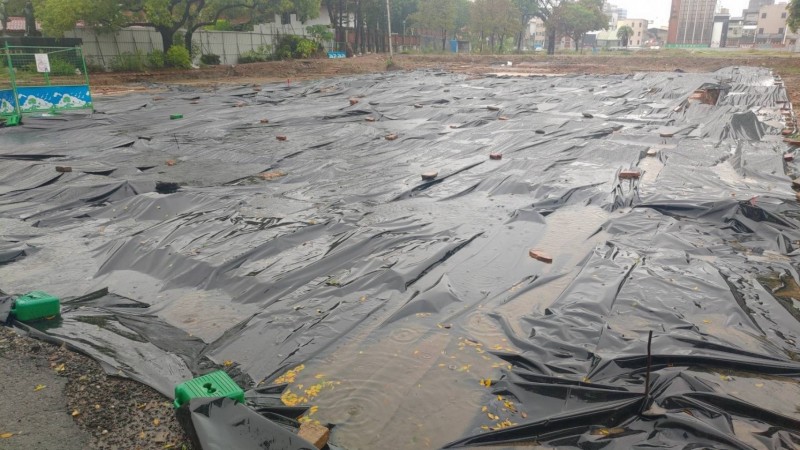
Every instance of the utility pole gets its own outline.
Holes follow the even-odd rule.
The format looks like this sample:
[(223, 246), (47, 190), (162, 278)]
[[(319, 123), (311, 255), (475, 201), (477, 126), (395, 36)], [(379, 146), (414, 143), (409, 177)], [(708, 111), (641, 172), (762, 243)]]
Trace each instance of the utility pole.
[(387, 14), (388, 31), (389, 37), (389, 47), (390, 59), (393, 59), (392, 38), (391, 24), (390, 1), (386, 0)]

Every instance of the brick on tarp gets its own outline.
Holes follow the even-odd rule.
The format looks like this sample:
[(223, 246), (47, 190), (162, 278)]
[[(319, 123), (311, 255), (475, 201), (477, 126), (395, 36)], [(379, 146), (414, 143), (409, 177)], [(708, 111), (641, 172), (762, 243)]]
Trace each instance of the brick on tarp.
[(624, 170), (619, 173), (619, 178), (622, 179), (636, 179), (640, 178), (641, 174), (642, 173), (638, 170)]
[(317, 449), (321, 449), (326, 446), (330, 435), (330, 431), (327, 427), (310, 422), (305, 422), (301, 424), (298, 432), (298, 436), (313, 444)]
[(531, 249), (529, 252), (529, 256), (534, 259), (549, 264), (553, 262), (553, 257), (548, 254), (539, 250)]

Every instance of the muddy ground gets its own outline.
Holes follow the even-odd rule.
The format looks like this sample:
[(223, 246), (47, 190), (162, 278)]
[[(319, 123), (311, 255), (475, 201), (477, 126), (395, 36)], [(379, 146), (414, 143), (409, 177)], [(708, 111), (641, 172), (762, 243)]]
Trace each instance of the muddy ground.
[[(129, 380), (107, 375), (95, 361), (66, 349), (19, 335), (11, 329), (0, 326), (0, 383), (3, 400), (0, 404), (0, 449), (145, 449), (190, 448), (188, 441), (176, 421), (169, 401), (153, 390)], [(386, 55), (371, 55), (343, 60), (316, 59), (215, 67), (197, 70), (142, 73), (103, 73), (90, 75), (95, 95), (120, 95), (126, 92), (157, 89), (160, 83), (206, 86), (221, 83), (235, 84), (285, 82), (395, 70), (436, 69), (480, 77), (488, 74), (551, 75), (583, 73), (602, 74), (629, 73), (644, 71), (667, 71), (706, 72), (729, 66), (763, 66), (773, 68), (784, 80), (793, 102), (800, 100), (800, 56), (742, 52), (699, 55), (687, 53), (640, 53), (631, 55), (593, 56), (464, 56), (396, 55), (393, 66), (388, 67)]]

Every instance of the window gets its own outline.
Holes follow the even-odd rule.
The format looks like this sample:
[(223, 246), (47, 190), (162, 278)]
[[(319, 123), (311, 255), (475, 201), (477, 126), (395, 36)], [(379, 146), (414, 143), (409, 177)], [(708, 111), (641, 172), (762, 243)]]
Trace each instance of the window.
[(289, 13), (284, 13), (282, 14), (281, 15), (281, 25), (290, 25), (291, 23), (291, 14)]
[(784, 34), (785, 29), (782, 27), (778, 29), (778, 34)]
[(783, 19), (787, 18), (787, 14), (788, 13), (784, 12), (781, 14), (781, 18)]
[(637, 32), (637, 37), (640, 37), (641, 36), (641, 32)]
[(766, 13), (762, 13), (761, 16), (762, 19), (764, 19), (768, 16), (767, 15)]
[(759, 28), (759, 34), (763, 34), (764, 32), (764, 28)]

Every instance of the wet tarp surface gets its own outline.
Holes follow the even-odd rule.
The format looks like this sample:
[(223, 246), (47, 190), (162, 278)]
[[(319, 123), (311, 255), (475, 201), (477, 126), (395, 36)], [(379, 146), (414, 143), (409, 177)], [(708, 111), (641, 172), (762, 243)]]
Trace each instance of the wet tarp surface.
[[(788, 449), (800, 446), (800, 289), (797, 270), (800, 212), (791, 183), (796, 167), (781, 136), (787, 96), (768, 70), (742, 67), (703, 74), (667, 73), (609, 76), (474, 78), (435, 72), (391, 73), (280, 86), (171, 89), (162, 93), (99, 98), (95, 115), (26, 120), (24, 127), (0, 130), (0, 289), (10, 294), (42, 289), (65, 298), (61, 320), (37, 325), (32, 331), (95, 356), (109, 372), (125, 374), (171, 396), (175, 383), (222, 366), (247, 388), (250, 408), (276, 423), (297, 425), (296, 418), (335, 425), (331, 442), (345, 449), (407, 448), (524, 443), (563, 448), (699, 448)], [(712, 86), (719, 97), (715, 105), (689, 99), (696, 89)], [(646, 397), (648, 333), (653, 333), (649, 393)], [(551, 255), (552, 265), (529, 257), (531, 248)], [(620, 180), (619, 172), (640, 169), (640, 179)], [(206, 428), (218, 406), (205, 406)], [(422, 180), (422, 172), (439, 172), (434, 180)], [(214, 425), (234, 434), (225, 420)]]

